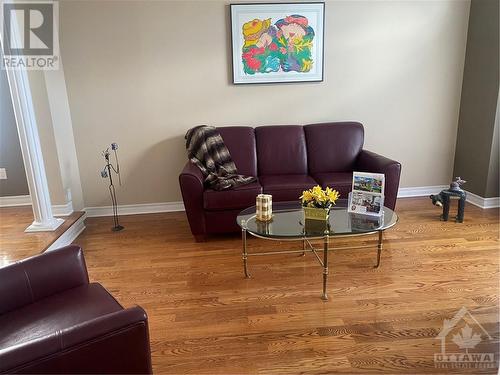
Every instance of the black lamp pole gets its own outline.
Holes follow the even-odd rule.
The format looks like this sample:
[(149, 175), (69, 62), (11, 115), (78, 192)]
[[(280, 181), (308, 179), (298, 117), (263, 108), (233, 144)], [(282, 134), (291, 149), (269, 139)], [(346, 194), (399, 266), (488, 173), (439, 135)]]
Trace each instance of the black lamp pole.
[(111, 197), (113, 213), (113, 220), (114, 226), (112, 227), (112, 231), (120, 231), (125, 228), (119, 224), (119, 218), (118, 214), (116, 192), (113, 181), (112, 176), (112, 172), (114, 172), (118, 175), (121, 186), (121, 180), (118, 160), (117, 153), (118, 146), (116, 143), (112, 143), (110, 148), (114, 151), (117, 168), (112, 165), (110, 161), (110, 155), (109, 148), (102, 152), (106, 162), (105, 168), (101, 172), (101, 176), (104, 178), (109, 178), (109, 190)]

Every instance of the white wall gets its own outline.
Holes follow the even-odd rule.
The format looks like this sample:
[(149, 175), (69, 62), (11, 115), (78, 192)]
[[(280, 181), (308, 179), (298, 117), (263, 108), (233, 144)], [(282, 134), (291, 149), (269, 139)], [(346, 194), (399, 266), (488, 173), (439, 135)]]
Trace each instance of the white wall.
[(124, 185), (118, 192), (120, 204), (149, 203), (181, 200), (177, 177), (186, 159), (183, 138), (187, 129), (198, 124), (231, 125), (299, 124), (323, 121), (356, 120), (365, 124), (367, 148), (400, 161), (403, 166), (401, 186), (406, 187), (446, 184), (451, 180), (470, 1), (451, 0), (433, 1), (326, 1), (325, 79), (323, 83), (235, 86), (230, 83), (230, 34), (228, 1), (61, 1), (61, 46), (85, 206), (109, 205), (106, 183), (98, 175), (103, 163), (99, 152), (115, 140), (120, 146)]

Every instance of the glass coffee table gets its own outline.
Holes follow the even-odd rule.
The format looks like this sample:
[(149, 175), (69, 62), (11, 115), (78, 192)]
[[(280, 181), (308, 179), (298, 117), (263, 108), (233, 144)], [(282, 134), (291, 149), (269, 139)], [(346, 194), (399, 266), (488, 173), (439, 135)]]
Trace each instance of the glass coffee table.
[[(236, 220), (242, 231), (242, 254), (245, 278), (251, 278), (248, 269), (248, 257), (270, 255), (297, 253), (304, 254), (311, 251), (323, 268), (323, 287), (322, 300), (328, 300), (327, 292), (328, 264), (328, 252), (334, 250), (330, 245), (331, 239), (337, 237), (358, 236), (374, 234), (378, 234), (377, 257), (375, 268), (379, 267), (383, 242), (383, 232), (396, 224), (398, 220), (397, 214), (386, 206), (381, 217), (348, 213), (347, 208), (347, 200), (339, 200), (335, 206), (331, 209), (328, 221), (310, 220), (305, 220), (300, 202), (273, 202), (273, 217), (271, 222), (261, 222), (256, 219), (256, 207), (252, 206), (240, 212)], [(302, 241), (302, 250), (295, 250), (273, 251), (253, 253), (248, 253), (247, 242), (247, 233), (259, 238), (278, 241)], [(318, 253), (322, 251), (311, 244), (310, 240), (323, 240), (323, 258)], [(335, 249), (349, 249), (374, 247), (372, 244), (362, 246), (343, 247)]]

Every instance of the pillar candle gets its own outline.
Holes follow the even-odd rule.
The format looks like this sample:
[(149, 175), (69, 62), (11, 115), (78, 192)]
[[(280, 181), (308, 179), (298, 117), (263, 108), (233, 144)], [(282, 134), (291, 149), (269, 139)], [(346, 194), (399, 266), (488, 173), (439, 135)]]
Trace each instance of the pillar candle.
[(260, 221), (268, 221), (272, 219), (272, 195), (264, 194), (259, 194), (256, 198), (256, 219)]

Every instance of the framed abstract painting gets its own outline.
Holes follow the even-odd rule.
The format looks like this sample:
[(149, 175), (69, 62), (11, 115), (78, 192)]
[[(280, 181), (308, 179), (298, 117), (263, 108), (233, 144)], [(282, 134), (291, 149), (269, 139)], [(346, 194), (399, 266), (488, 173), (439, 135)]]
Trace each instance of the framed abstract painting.
[(231, 4), (233, 83), (238, 84), (263, 83), (303, 82), (314, 82), (323, 81), (324, 35), (324, 2), (308, 2), (306, 3), (287, 3)]

